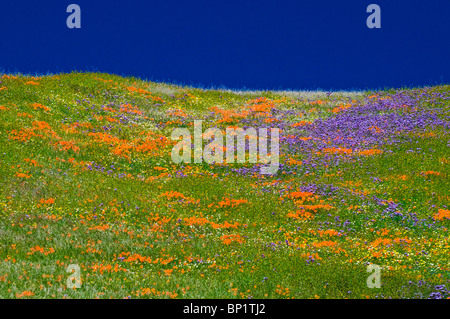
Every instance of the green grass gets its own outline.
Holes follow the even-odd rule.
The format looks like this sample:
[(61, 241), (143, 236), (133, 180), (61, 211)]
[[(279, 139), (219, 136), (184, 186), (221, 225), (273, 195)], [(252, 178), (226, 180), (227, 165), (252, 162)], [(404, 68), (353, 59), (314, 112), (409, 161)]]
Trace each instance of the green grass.
[[(328, 95), (322, 92), (242, 92), (197, 89), (97, 73), (73, 73), (35, 78), (27, 76), (3, 76), (0, 80), (0, 294), (3, 298), (356, 298), (427, 298), (438, 285), (450, 285), (448, 219), (437, 220), (432, 228), (383, 216), (384, 206), (358, 196), (357, 192), (401, 203), (404, 214), (412, 213), (431, 224), (435, 215), (449, 205), (449, 134), (441, 129), (429, 130), (434, 136), (411, 134), (409, 142), (387, 146), (383, 154), (370, 156), (358, 161), (343, 162), (336, 166), (318, 166), (311, 175), (278, 172), (275, 176), (244, 175), (233, 172), (229, 168), (251, 167), (251, 164), (220, 166), (201, 164), (174, 165), (170, 157), (172, 128), (184, 126), (192, 129), (192, 119), (203, 118), (207, 126), (242, 125), (241, 118), (231, 116), (230, 122), (219, 123), (210, 113), (211, 107), (238, 112), (247, 107), (256, 97), (264, 97), (282, 111), (293, 110), (292, 123), (334, 116), (332, 109), (339, 103), (361, 103), (374, 92), (341, 92)], [(305, 204), (323, 205), (315, 210), (309, 209), (310, 217), (291, 218), (301, 205), (287, 195), (311, 183), (340, 187), (333, 195), (306, 199)], [(368, 289), (366, 268), (369, 262), (382, 266), (381, 288)], [(71, 264), (80, 265), (82, 284), (80, 289), (68, 289), (66, 267)], [(449, 115), (449, 103), (446, 99), (441, 106), (443, 118)], [(246, 201), (234, 206), (225, 204), (226, 198)], [(437, 92), (450, 93), (450, 86), (434, 87)], [(225, 242), (228, 235), (238, 235), (238, 241)], [(90, 162), (103, 166), (97, 168), (87, 169)], [(428, 171), (439, 172), (440, 175), (420, 174)], [(387, 239), (386, 244), (376, 244), (377, 239)], [(417, 148), (424, 150), (420, 153), (407, 152)], [(352, 223), (348, 229), (342, 223), (347, 220)], [(36, 102), (47, 108), (32, 107)], [(297, 154), (300, 161), (306, 154)], [(163, 195), (173, 191), (173, 197)], [(325, 102), (312, 104), (317, 99)]]

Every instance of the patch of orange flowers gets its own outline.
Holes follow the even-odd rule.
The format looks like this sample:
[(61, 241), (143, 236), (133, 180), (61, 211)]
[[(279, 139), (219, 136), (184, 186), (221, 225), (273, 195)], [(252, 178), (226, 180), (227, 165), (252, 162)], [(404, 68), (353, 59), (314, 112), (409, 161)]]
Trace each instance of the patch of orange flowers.
[(169, 191), (164, 193), (163, 193), (158, 196), (162, 197), (166, 197), (170, 199), (173, 198), (177, 199), (178, 198), (182, 198), (184, 199), (188, 198), (181, 193), (176, 191)]
[(219, 224), (212, 222), (211, 221), (211, 226), (215, 229), (235, 228), (236, 228), (240, 225), (239, 224), (238, 222), (234, 222), (234, 224), (230, 223), (227, 221), (226, 220), (223, 224)]
[(340, 236), (339, 232), (333, 229), (329, 229), (324, 231), (322, 230), (318, 230), (317, 232), (321, 237), (326, 236)]
[(78, 146), (77, 147), (73, 141), (59, 141), (54, 144), (54, 145), (60, 149), (67, 151), (68, 150), (72, 150), (77, 153), (78, 153), (80, 149)]
[(53, 198), (50, 198), (46, 200), (42, 198), (40, 201), (41, 204), (54, 204), (55, 202)]
[(384, 245), (384, 246), (388, 245), (392, 243), (392, 240), (387, 238), (378, 238), (372, 242), (371, 245), (374, 247), (378, 247), (380, 245)]
[[(17, 172), (15, 175), (16, 177), (23, 178), (29, 178), (32, 176), (21, 172)], [(27, 172), (28, 174), (28, 171)]]
[(314, 194), (310, 192), (302, 192), (298, 191), (300, 192), (294, 192), (290, 193), (290, 197), (293, 198), (304, 198), (313, 196)]
[(31, 106), (32, 108), (36, 110), (39, 109), (43, 109), (44, 111), (48, 111), (51, 110), (47, 107), (41, 104), (37, 103), (33, 103)]
[(120, 112), (125, 113), (131, 113), (140, 115), (144, 114), (135, 106), (130, 105), (132, 104), (124, 104), (120, 106)]
[(29, 297), (34, 295), (34, 293), (30, 291), (24, 291), (21, 293), (16, 293), (16, 297), (19, 298), (25, 297)]
[(438, 176), (442, 174), (440, 172), (430, 171), (422, 171), (421, 174), (426, 176), (431, 175), (433, 175)]
[[(21, 117), (25, 117), (30, 118), (34, 117), (32, 115), (25, 112), (21, 113), (20, 112), (16, 114), (18, 115), (16, 116)], [(1, 105), (0, 108), (1, 110)]]
[(235, 207), (241, 204), (247, 203), (249, 202), (245, 199), (237, 199), (239, 200), (226, 198), (225, 199), (221, 201), (218, 203), (219, 207), (224, 207), (228, 206)]
[(317, 248), (328, 247), (334, 247), (337, 243), (338, 242), (330, 241), (325, 241), (321, 242), (313, 243), (312, 245)]
[(177, 297), (178, 295), (177, 293), (168, 291), (158, 291), (154, 288), (142, 288), (141, 290), (136, 292), (135, 295), (139, 297), (140, 296), (149, 295), (153, 295), (161, 297), (162, 296), (167, 296), (173, 299)]
[(445, 219), (450, 219), (450, 210), (440, 209), (438, 211), (433, 217), (435, 220), (439, 220), (441, 221)]
[(140, 94), (145, 95), (156, 101), (164, 102), (163, 101), (163, 99), (159, 97), (152, 96), (152, 93), (146, 90), (139, 88), (135, 88), (137, 87), (130, 86), (125, 88), (130, 92), (136, 92)]
[(27, 255), (32, 255), (36, 253), (41, 253), (45, 255), (51, 254), (55, 252), (54, 248), (50, 247), (49, 249), (45, 249), (44, 247), (37, 246), (30, 248), (30, 252), (27, 253)]
[(307, 125), (313, 123), (310, 121), (302, 121), (295, 123), (290, 126), (294, 127), (299, 127)]
[(28, 163), (30, 163), (30, 165), (34, 166), (38, 166), (42, 167), (42, 165), (39, 165), (38, 162), (37, 162), (33, 159), (25, 158), (24, 161)]
[(341, 105), (334, 108), (332, 110), (333, 113), (338, 113), (342, 111), (351, 107), (351, 104), (344, 104), (346, 105)]
[(244, 239), (239, 235), (224, 235), (219, 238), (221, 239), (224, 244), (228, 245), (234, 242), (241, 243), (245, 242), (244, 241)]
[(359, 155), (367, 156), (381, 154), (384, 152), (378, 149), (369, 149), (367, 150), (361, 151), (360, 150)]
[(185, 218), (184, 220), (186, 224), (187, 225), (191, 226), (195, 225), (199, 225), (201, 226), (210, 223), (206, 218), (196, 217), (188, 217), (190, 218)]
[(288, 217), (296, 219), (303, 219), (308, 220), (306, 219), (311, 219), (315, 216), (313, 214), (307, 211), (303, 210), (298, 210), (295, 212), (290, 212), (287, 214), (287, 218)]
[[(349, 155), (353, 153), (353, 151), (352, 149), (344, 148), (340, 148), (333, 147), (329, 148), (325, 148), (321, 151), (324, 153), (334, 154), (345, 155)], [(317, 153), (320, 154), (320, 153), (321, 152)]]
[(10, 131), (9, 134), (10, 132), (9, 138), (13, 140), (16, 140), (21, 142), (25, 142), (29, 140), (33, 137), (39, 136), (32, 130), (30, 129), (21, 129), (20, 131), (14, 130)]

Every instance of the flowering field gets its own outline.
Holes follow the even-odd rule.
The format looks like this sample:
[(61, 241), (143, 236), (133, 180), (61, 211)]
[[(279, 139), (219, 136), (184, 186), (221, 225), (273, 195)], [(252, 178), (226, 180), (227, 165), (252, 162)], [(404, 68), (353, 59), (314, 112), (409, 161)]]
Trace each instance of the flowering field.
[[(448, 232), (450, 224), (450, 85), (407, 90), (368, 92), (240, 92), (196, 89), (96, 73), (72, 73), (39, 77), (3, 75), (0, 80), (0, 297), (9, 298), (450, 298), (450, 246)], [(276, 175), (260, 175), (259, 164), (173, 164), (170, 150), (177, 143), (169, 138), (174, 128), (185, 127), (191, 130), (194, 119), (203, 119), (203, 127), (275, 127), (280, 129), (280, 168)], [(368, 288), (368, 264), (381, 266), (381, 288)], [(78, 265), (82, 287), (70, 289), (68, 265)]]

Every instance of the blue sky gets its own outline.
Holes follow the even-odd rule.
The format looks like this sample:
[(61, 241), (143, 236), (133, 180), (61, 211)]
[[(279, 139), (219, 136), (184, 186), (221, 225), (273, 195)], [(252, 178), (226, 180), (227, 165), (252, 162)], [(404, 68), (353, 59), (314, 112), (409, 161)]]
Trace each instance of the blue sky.
[[(4, 72), (36, 73), (40, 74), (79, 71), (98, 71), (139, 77), (144, 79), (207, 87), (225, 87), (239, 89), (312, 89), (335, 90), (394, 88), (450, 83), (450, 0), (417, 1), (413, 0), (356, 0), (338, 1), (300, 0), (294, 1), (202, 0), (180, 1), (171, 0), (125, 1), (79, 0), (63, 1), (18, 1), (2, 2), (0, 13), (0, 70)], [(81, 6), (81, 29), (68, 29), (66, 8), (71, 2)], [(368, 29), (366, 8), (373, 2), (381, 7), (381, 29)]]

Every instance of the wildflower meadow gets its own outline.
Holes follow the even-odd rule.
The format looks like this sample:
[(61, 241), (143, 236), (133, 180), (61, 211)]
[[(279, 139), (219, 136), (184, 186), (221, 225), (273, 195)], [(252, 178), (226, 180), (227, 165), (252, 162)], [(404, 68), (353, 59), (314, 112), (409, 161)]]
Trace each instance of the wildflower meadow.
[[(192, 88), (100, 73), (74, 73), (45, 76), (0, 75), (0, 298), (256, 298), (260, 299), (289, 298), (432, 298), (450, 298), (450, 247), (448, 229), (450, 225), (450, 86), (351, 92), (291, 91), (239, 91)], [(222, 161), (173, 162), (171, 154), (178, 141), (171, 138), (174, 130), (185, 129), (194, 135), (194, 121), (202, 121), (201, 143), (204, 147), (211, 137), (203, 133), (210, 128), (224, 135), (229, 128), (279, 129), (279, 164), (273, 174), (262, 174), (259, 156), (253, 161), (230, 161), (229, 144), (218, 144), (209, 151), (225, 154)], [(373, 269), (377, 271), (378, 286), (372, 284)], [(257, 137), (249, 134), (248, 145)]]

